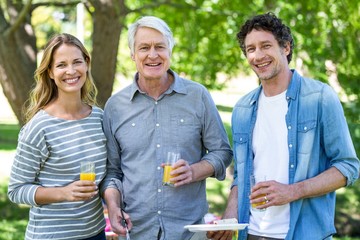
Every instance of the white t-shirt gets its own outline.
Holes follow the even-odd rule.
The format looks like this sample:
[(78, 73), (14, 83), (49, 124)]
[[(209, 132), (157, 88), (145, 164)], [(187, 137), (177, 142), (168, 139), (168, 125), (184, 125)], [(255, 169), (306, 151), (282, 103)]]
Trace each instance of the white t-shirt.
[[(286, 99), (286, 91), (278, 95), (270, 97), (266, 97), (262, 90), (259, 101), (257, 117), (253, 134), (253, 141), (252, 145), (254, 156), (254, 175), (257, 176), (261, 175), (266, 176), (266, 180), (274, 180), (281, 183), (288, 184), (288, 178), (289, 156), (287, 141), (288, 133), (285, 118), (288, 108), (288, 103)], [(270, 207), (263, 211), (255, 211), (251, 210), (250, 218), (249, 233), (255, 235), (276, 238), (285, 238), (288, 231), (290, 219), (290, 204)]]

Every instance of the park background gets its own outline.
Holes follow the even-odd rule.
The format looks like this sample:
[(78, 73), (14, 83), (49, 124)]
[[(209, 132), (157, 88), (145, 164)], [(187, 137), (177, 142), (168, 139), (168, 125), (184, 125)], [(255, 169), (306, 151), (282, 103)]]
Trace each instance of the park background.
[[(296, 42), (291, 67), (297, 69), (305, 76), (315, 78), (328, 83), (335, 89), (341, 99), (358, 156), (360, 152), (360, 105), (359, 101), (360, 61), (358, 54), (360, 50), (360, 1), (344, 0), (317, 0), (288, 1), (256, 0), (252, 1), (238, 0), (104, 0), (55, 0), (51, 1), (39, 0), (0, 0), (0, 81), (1, 85), (0, 108), (0, 240), (22, 239), (28, 218), (28, 207), (10, 203), (6, 196), (8, 176), (17, 142), (17, 134), (23, 122), (21, 109), (34, 82), (33, 75), (43, 46), (53, 33), (67, 32), (75, 35), (83, 41), (92, 56), (92, 72), (99, 91), (99, 101), (102, 107), (109, 96), (131, 82), (135, 69), (130, 57), (127, 45), (127, 26), (141, 15), (155, 15), (165, 20), (170, 26), (177, 42), (172, 57), (172, 69), (184, 76), (205, 85), (210, 91), (219, 110), (231, 141), (230, 120), (232, 108), (238, 98), (258, 85), (256, 78), (252, 73), (236, 41), (236, 34), (240, 26), (247, 18), (256, 14), (272, 11), (291, 27)], [(337, 194), (336, 217), (335, 223), (338, 231), (337, 239), (360, 239), (360, 187), (359, 180), (353, 187), (338, 189)], [(220, 182), (209, 179), (207, 183), (208, 198), (211, 213), (221, 215), (224, 210), (232, 176), (231, 166), (226, 181)]]

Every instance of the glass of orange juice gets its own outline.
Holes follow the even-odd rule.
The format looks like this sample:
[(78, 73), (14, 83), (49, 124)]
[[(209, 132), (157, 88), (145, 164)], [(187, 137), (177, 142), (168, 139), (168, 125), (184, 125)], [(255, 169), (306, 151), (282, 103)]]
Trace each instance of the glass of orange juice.
[(174, 186), (174, 182), (169, 180), (173, 177), (176, 177), (176, 175), (170, 175), (170, 172), (174, 169), (173, 166), (178, 159), (180, 159), (180, 154), (178, 153), (172, 152), (168, 152), (167, 155), (167, 159), (164, 166), (163, 181), (163, 185), (168, 186)]
[[(264, 181), (266, 181), (266, 176), (262, 175), (252, 175), (250, 176), (250, 180), (251, 188), (252, 188), (258, 183)], [(257, 198), (262, 198), (264, 199), (264, 201), (256, 203), (253, 203), (251, 204), (252, 210), (259, 211), (265, 211), (266, 209), (267, 208), (259, 209), (257, 207), (266, 203), (265, 199), (264, 197), (267, 195), (261, 195)]]
[(81, 162), (80, 169), (80, 180), (95, 181), (96, 174), (95, 173), (95, 163), (93, 162), (87, 161), (83, 161), (85, 162)]

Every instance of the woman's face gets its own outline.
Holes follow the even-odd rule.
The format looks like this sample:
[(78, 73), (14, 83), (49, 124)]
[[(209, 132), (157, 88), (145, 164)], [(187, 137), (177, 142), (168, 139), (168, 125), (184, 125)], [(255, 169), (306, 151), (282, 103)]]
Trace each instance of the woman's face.
[(81, 89), (85, 82), (87, 77), (88, 65), (84, 58), (82, 53), (80, 49), (72, 45), (63, 44), (53, 52), (53, 60), (51, 66), (49, 70), (49, 74), (50, 78), (54, 81), (58, 89), (59, 98), (62, 95), (74, 94), (75, 93), (80, 94)]

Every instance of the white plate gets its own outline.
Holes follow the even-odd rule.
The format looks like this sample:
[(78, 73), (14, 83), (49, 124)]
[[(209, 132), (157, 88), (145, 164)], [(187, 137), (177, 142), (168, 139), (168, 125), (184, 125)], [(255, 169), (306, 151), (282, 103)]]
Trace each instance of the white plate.
[(250, 224), (242, 224), (234, 223), (231, 223), (227, 224), (203, 224), (187, 225), (183, 227), (185, 228), (192, 232), (212, 231), (227, 230), (241, 230)]

